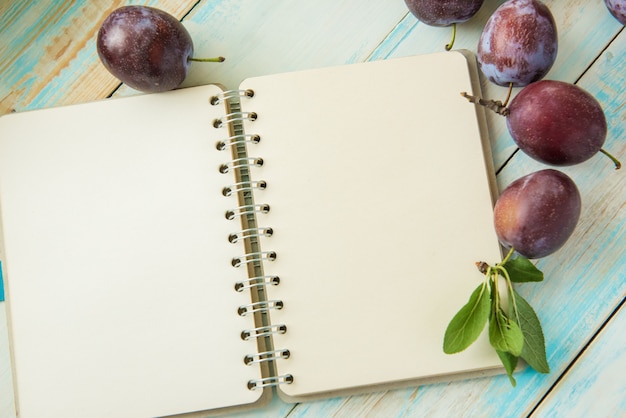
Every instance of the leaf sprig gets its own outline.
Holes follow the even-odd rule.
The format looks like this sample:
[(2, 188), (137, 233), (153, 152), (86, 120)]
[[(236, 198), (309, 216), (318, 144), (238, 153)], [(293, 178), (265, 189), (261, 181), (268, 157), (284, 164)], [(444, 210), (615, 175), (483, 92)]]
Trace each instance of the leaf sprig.
[(511, 249), (503, 261), (493, 266), (483, 262), (476, 263), (480, 271), (485, 274), (485, 280), (472, 293), (468, 301), (453, 317), (445, 332), (443, 348), (445, 353), (450, 354), (461, 352), (474, 343), (488, 323), (489, 340), (499, 357), (506, 371), (511, 383), (515, 388), (516, 384), (513, 373), (517, 366), (520, 357), (531, 367), (542, 374), (550, 371), (546, 356), (545, 342), (540, 322), (532, 306), (517, 293), (513, 287), (513, 283), (528, 282), (538, 282), (543, 280), (543, 273), (535, 267), (531, 261), (522, 256), (512, 257), (515, 249)]

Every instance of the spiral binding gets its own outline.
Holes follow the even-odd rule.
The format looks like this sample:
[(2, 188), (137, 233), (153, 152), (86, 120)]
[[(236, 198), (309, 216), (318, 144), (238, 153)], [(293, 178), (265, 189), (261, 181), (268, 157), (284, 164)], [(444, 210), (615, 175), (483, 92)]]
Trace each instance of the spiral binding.
[(283, 384), (291, 384), (294, 380), (293, 375), (289, 374), (284, 375), (276, 376), (258, 379), (253, 379), (248, 382), (248, 389), (253, 390), (262, 389), (268, 387), (277, 386)]
[(253, 236), (258, 236), (271, 237), (273, 234), (273, 228), (269, 227), (254, 227), (256, 228), (251, 228), (240, 231), (236, 233), (231, 233), (228, 238), (230, 243), (236, 243), (243, 239)]
[(229, 113), (221, 117), (214, 120), (213, 125), (216, 128), (220, 128), (232, 123), (238, 122), (242, 122), (248, 120), (253, 121), (257, 119), (258, 115), (254, 112), (232, 112), (234, 113)]
[(241, 336), (242, 340), (246, 341), (255, 338), (263, 337), (268, 336), (274, 334), (282, 334), (286, 333), (287, 329), (286, 325), (282, 324), (277, 325), (265, 326), (247, 330), (242, 331)]
[(219, 169), (220, 173), (224, 174), (228, 173), (232, 170), (244, 168), (244, 167), (249, 168), (253, 166), (261, 167), (264, 163), (263, 159), (258, 157), (246, 157), (242, 158), (234, 159), (226, 163), (220, 165)]
[(247, 89), (245, 90), (230, 90), (222, 92), (210, 98), (210, 105), (218, 105), (227, 101), (244, 97), (253, 97), (255, 92), (251, 89)]
[(262, 312), (266, 313), (273, 309), (278, 310), (283, 309), (284, 305), (283, 301), (279, 300), (270, 300), (268, 301), (263, 301), (250, 303), (245, 305), (241, 305), (238, 309), (238, 315), (245, 317), (256, 312)]
[(236, 146), (245, 143), (258, 144), (262, 138), (257, 134), (240, 134), (238, 135), (234, 135), (227, 138), (223, 140), (217, 142), (216, 146), (217, 150), (221, 151), (227, 149), (225, 148)]
[[(247, 247), (252, 251), (231, 260), (231, 265), (236, 268), (249, 265), (248, 271), (254, 271), (253, 276), (234, 284), (235, 291), (242, 292), (247, 289), (260, 288), (258, 295), (261, 300), (239, 306), (237, 312), (239, 316), (260, 315), (260, 318), (270, 318), (266, 315), (272, 310), (282, 310), (284, 306), (283, 300), (267, 300), (263, 289), (267, 286), (276, 286), (280, 284), (279, 276), (272, 275), (262, 275), (263, 262), (275, 261), (277, 255), (275, 251), (260, 251), (259, 246), (259, 237), (272, 237), (274, 230), (270, 227), (260, 227), (256, 225), (256, 213), (269, 213), (270, 207), (267, 203), (255, 204), (253, 198), (253, 191), (267, 189), (267, 182), (263, 180), (253, 181), (249, 179), (249, 170), (253, 167), (264, 166), (263, 158), (247, 156), (247, 144), (258, 144), (261, 139), (259, 135), (243, 133), (243, 122), (256, 120), (259, 116), (254, 112), (242, 112), (239, 101), (254, 96), (254, 90), (247, 89), (225, 91), (210, 98), (211, 106), (226, 103), (230, 113), (214, 120), (213, 127), (218, 129), (228, 127), (231, 135), (215, 144), (218, 151), (230, 150), (234, 157), (219, 166), (219, 172), (224, 174), (236, 171), (238, 182), (222, 188), (222, 195), (228, 197), (239, 195), (244, 204), (226, 211), (225, 216), (227, 220), (241, 219), (245, 229), (229, 234), (228, 242), (237, 243), (243, 240), (249, 240)], [(268, 320), (262, 319), (265, 323), (259, 327), (243, 330), (240, 337), (244, 340), (264, 339), (276, 334), (285, 334), (288, 327), (284, 324), (266, 324)], [(277, 361), (290, 358), (290, 352), (287, 348), (248, 354), (243, 360), (246, 365)], [(266, 377), (248, 381), (248, 389), (255, 390), (294, 382), (290, 373), (285, 375)]]
[(276, 252), (272, 251), (259, 251), (261, 252), (247, 253), (242, 256), (238, 257), (234, 257), (231, 261), (232, 266), (237, 268), (245, 264), (251, 263), (251, 262), (267, 260), (268, 261), (274, 261), (277, 257)]
[(267, 185), (266, 181), (261, 180), (259, 181), (255, 181), (239, 182), (223, 188), (222, 190), (222, 194), (227, 197), (235, 193), (242, 191), (251, 191), (255, 189), (263, 190), (266, 189)]
[(290, 351), (287, 349), (281, 349), (279, 350), (275, 350), (258, 353), (247, 355), (244, 358), (244, 364), (248, 365), (270, 361), (278, 359), (288, 359), (290, 356)]
[(267, 213), (271, 210), (268, 204), (254, 204), (252, 205), (245, 205), (237, 207), (237, 208), (226, 211), (225, 215), (226, 219), (231, 220), (235, 219), (238, 215), (239, 217), (251, 214), (257, 213)]
[(262, 276), (258, 276), (246, 279), (246, 280), (235, 283), (235, 289), (237, 292), (241, 292), (247, 289), (255, 287), (264, 287), (267, 285), (271, 285), (276, 286), (280, 284), (280, 280), (279, 276), (271, 275), (266, 275)]

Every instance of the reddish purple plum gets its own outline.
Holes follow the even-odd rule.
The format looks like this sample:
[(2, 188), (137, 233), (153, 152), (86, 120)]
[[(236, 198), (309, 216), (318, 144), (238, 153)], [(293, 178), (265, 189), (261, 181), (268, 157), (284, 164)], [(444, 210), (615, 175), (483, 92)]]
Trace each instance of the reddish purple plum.
[(509, 185), (502, 193), (498, 199), (494, 208), (494, 220), (496, 233), (501, 243), (507, 247), (511, 247), (524, 257), (531, 259), (544, 257), (555, 252), (563, 246), (573, 232), (580, 216), (581, 208), (581, 198), (577, 187), (571, 178), (559, 171), (552, 169), (545, 169), (527, 175), (518, 179)]
[(554, 63), (557, 55), (558, 46), (557, 27), (552, 14), (547, 6), (538, 0), (508, 0), (496, 9), (487, 22), (480, 37), (477, 50), (477, 57), (481, 71), (492, 82), (498, 85), (521, 87), (543, 78), (548, 72)]
[(557, 166), (564, 166), (577, 164), (587, 160), (601, 150), (607, 135), (607, 122), (601, 106), (591, 94), (574, 84), (551, 80), (541, 80), (525, 87), (514, 97), (509, 106), (509, 114), (506, 119), (508, 129), (515, 142), (521, 150), (534, 159), (547, 164)]
[(483, 0), (404, 0), (409, 10), (417, 19), (430, 26), (449, 26), (455, 23), (461, 23), (466, 21), (475, 15), (483, 4)]
[(159, 92), (173, 89), (179, 86), (185, 78), (188, 72), (193, 51), (193, 42), (188, 32), (178, 20), (162, 10), (145, 6), (125, 6), (114, 10), (103, 22), (97, 35), (97, 52), (104, 66), (116, 77), (134, 89), (146, 92)]
[(610, 12), (622, 25), (626, 25), (626, 0), (603, 0), (606, 6)]

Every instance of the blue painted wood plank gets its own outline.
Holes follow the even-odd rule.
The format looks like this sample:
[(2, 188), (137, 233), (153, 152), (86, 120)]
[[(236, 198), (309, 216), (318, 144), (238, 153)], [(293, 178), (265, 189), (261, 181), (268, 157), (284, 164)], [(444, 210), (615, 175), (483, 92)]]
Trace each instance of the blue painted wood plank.
[(178, 2), (173, 0), (127, 1), (116, 0), (104, 6), (86, 1), (57, 1), (35, 2), (11, 1), (3, 3), (4, 10), (0, 17), (0, 109), (0, 115), (13, 110), (27, 110), (64, 104), (82, 102), (106, 97), (119, 82), (113, 78), (99, 62), (95, 48), (95, 38), (101, 22), (115, 8), (129, 3), (150, 5), (164, 9), (176, 16), (181, 18), (196, 2)]
[(531, 416), (536, 418), (551, 417), (626, 417), (626, 380), (623, 375), (626, 368), (626, 347), (624, 335), (626, 328), (626, 308), (622, 306), (610, 323), (604, 328), (591, 345), (576, 362), (565, 378), (561, 380), (547, 398)]

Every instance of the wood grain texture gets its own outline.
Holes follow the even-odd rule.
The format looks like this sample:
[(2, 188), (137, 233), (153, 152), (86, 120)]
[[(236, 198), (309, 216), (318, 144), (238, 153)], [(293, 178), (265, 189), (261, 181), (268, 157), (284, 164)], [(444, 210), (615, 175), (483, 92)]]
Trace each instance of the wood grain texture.
[[(91, 1), (64, 1), (47, 0), (34, 2), (15, 1), (3, 2), (4, 11), (0, 15), (0, 57), (0, 115), (10, 112), (89, 101), (107, 97), (119, 83), (100, 63), (95, 48), (95, 41), (101, 21), (114, 9), (132, 2), (99, 0)], [(133, 2), (161, 8), (178, 17), (182, 17), (193, 4), (189, 2), (179, 2), (172, 0)]]
[[(224, 64), (195, 64), (185, 86), (213, 82), (234, 88), (246, 77), (288, 71), (441, 51), (450, 38), (450, 29), (427, 27), (409, 14), (403, 1), (369, 2), (324, 0), (316, 2), (234, 0), (170, 1), (20, 1), (0, 1), (0, 114), (93, 100), (108, 96), (120, 84), (100, 64), (95, 49), (95, 36), (101, 20), (116, 7), (126, 3), (155, 5), (181, 18), (190, 10), (184, 21), (194, 39), (197, 56), (226, 55)], [(518, 286), (520, 293), (535, 307), (545, 330), (551, 373), (543, 376), (528, 369), (517, 374), (518, 388), (513, 390), (504, 376), (288, 405), (275, 398), (267, 408), (242, 415), (247, 417), (276, 416), (304, 417), (323, 416), (525, 416), (547, 395), (536, 411), (538, 416), (562, 416), (561, 410), (577, 417), (577, 411), (592, 411), (596, 416), (625, 415), (623, 401), (608, 395), (624, 393), (625, 376), (611, 372), (623, 363), (624, 331), (623, 309), (609, 321), (604, 330), (568, 370), (589, 339), (601, 327), (626, 294), (626, 241), (625, 232), (626, 172), (613, 170), (607, 158), (596, 156), (579, 166), (562, 169), (576, 181), (583, 197), (583, 213), (574, 235), (562, 250), (536, 263), (547, 275), (544, 283)], [(626, 88), (623, 81), (626, 68), (626, 31), (608, 12), (601, 1), (569, 0), (546, 0), (556, 19), (559, 30), (559, 56), (548, 78), (577, 82), (602, 102), (610, 129), (605, 147), (626, 163)], [(0, 303), (0, 417), (14, 417), (8, 360), (4, 304)], [(486, 0), (478, 15), (459, 28), (455, 47), (474, 51), (483, 25), (502, 0)], [(501, 116), (489, 115), (490, 132), (495, 163), (498, 168), (516, 151)], [(516, 178), (544, 167), (517, 151), (498, 176), (501, 189)], [(606, 399), (614, 399), (605, 409), (594, 409), (595, 394), (606, 390), (606, 381), (613, 382)], [(499, 99), (505, 97), (505, 89), (483, 81), (484, 97)], [(116, 91), (116, 96), (139, 94), (125, 86)], [(401, 326), (411, 327), (410, 317)], [(559, 384), (549, 390), (564, 372)]]
[(531, 416), (536, 418), (565, 416), (570, 417), (622, 417), (626, 415), (626, 382), (622, 374), (626, 368), (626, 346), (624, 342), (623, 332), (626, 328), (626, 308), (622, 305), (608, 326), (600, 332), (589, 349), (584, 352), (565, 376)]

